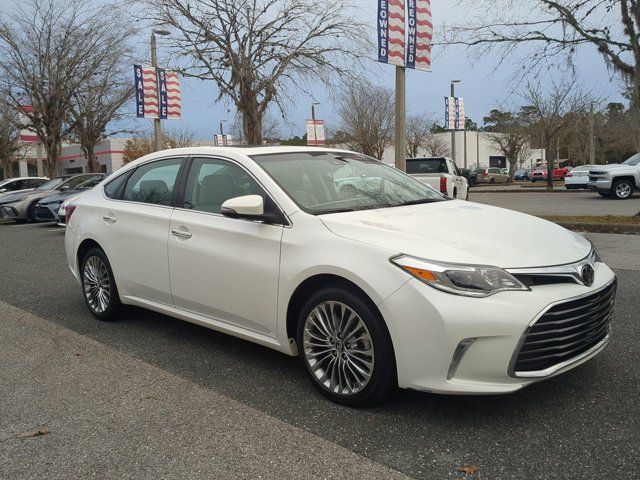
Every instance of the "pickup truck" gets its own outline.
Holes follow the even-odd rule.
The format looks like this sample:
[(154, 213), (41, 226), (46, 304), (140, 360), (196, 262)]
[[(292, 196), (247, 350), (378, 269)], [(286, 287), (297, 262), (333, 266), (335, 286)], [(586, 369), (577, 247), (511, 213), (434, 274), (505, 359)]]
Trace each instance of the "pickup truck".
[(588, 188), (604, 197), (612, 197), (620, 200), (624, 200), (632, 197), (634, 191), (640, 188), (640, 154), (636, 154), (621, 164), (615, 164), (599, 166), (595, 166), (589, 170), (589, 177)]
[(468, 200), (469, 194), (469, 185), (467, 179), (460, 175), (460, 173), (454, 161), (446, 157), (427, 157), (423, 158), (411, 158), (406, 160), (407, 169), (407, 173), (422, 182), (443, 193), (452, 198)]

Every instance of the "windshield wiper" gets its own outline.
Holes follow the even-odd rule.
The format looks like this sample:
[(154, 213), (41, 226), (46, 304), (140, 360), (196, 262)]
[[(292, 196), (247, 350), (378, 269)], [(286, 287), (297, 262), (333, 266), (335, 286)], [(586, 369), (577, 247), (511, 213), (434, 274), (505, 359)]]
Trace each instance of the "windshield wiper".
[(394, 206), (406, 206), (424, 204), (440, 202), (449, 199), (447, 198), (443, 198), (439, 199), (423, 199), (408, 201)]

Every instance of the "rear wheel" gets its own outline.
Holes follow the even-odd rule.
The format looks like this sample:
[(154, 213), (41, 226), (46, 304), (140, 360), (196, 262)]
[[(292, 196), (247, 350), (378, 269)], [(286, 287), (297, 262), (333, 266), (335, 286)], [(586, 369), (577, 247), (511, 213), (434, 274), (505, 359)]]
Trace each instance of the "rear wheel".
[(491, 184), (495, 184), (496, 182), (495, 178), (491, 178), (489, 183)]
[(358, 294), (337, 286), (320, 290), (311, 296), (300, 311), (297, 339), (300, 357), (314, 386), (325, 396), (335, 402), (350, 406), (361, 406), (382, 400), (397, 385), (395, 361), (391, 340), (381, 317), (369, 301)]
[(620, 200), (624, 200), (632, 197), (635, 186), (630, 180), (623, 179), (615, 182), (612, 187), (613, 194), (614, 198)]
[(120, 301), (116, 284), (109, 262), (104, 252), (98, 248), (91, 248), (82, 259), (80, 273), (85, 302), (90, 312), (98, 319), (104, 321), (108, 321), (115, 320), (121, 311), (122, 305)]

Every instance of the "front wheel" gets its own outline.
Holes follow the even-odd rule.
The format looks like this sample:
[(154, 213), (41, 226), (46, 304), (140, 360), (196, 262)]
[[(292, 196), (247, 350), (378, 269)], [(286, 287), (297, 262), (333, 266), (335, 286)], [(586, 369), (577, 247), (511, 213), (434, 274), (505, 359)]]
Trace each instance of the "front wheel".
[(613, 185), (612, 189), (614, 198), (620, 200), (624, 200), (632, 197), (634, 188), (635, 188), (634, 184), (629, 180), (617, 180)]
[(100, 320), (105, 321), (115, 320), (121, 311), (122, 305), (120, 301), (116, 284), (109, 262), (104, 252), (98, 248), (92, 248), (86, 254), (81, 263), (81, 268), (80, 272), (83, 292), (86, 305), (93, 316)]
[(319, 291), (312, 295), (300, 311), (297, 339), (300, 357), (314, 386), (325, 396), (335, 402), (354, 407), (378, 402), (388, 395), (397, 384), (393, 349), (390, 337), (382, 318), (370, 301), (361, 295), (339, 287), (331, 287)]

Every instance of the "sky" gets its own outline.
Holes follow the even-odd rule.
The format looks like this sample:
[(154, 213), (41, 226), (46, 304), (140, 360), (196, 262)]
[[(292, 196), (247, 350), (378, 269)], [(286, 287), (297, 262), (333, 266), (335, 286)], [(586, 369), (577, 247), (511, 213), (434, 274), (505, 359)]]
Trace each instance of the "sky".
[[(443, 122), (444, 112), (444, 97), (449, 94), (450, 79), (458, 79), (463, 81), (456, 86), (456, 95), (464, 98), (467, 116), (479, 123), (491, 108), (519, 105), (522, 101), (517, 84), (513, 80), (516, 65), (506, 64), (495, 70), (498, 63), (497, 54), (490, 54), (483, 58), (470, 58), (468, 52), (462, 47), (450, 47), (445, 51), (435, 46), (431, 72), (409, 72), (407, 78), (407, 110), (409, 114), (433, 113), (438, 121)], [(214, 83), (185, 78), (182, 83), (183, 119), (176, 121), (167, 121), (167, 127), (179, 126), (193, 130), (200, 139), (210, 139), (219, 128), (219, 122), (224, 120), (227, 130), (233, 121), (236, 108), (215, 101), (219, 93)], [(310, 118), (312, 95), (321, 103), (316, 109), (318, 118), (323, 118), (329, 128), (335, 130), (339, 122), (332, 102), (323, 86), (318, 85), (308, 94), (301, 92), (291, 97), (295, 100), (287, 106), (286, 123), (280, 128), (282, 137), (305, 134), (305, 119)], [(602, 59), (591, 46), (584, 46), (578, 53), (579, 78), (599, 95), (608, 101), (622, 101), (619, 82), (611, 79)], [(460, 6), (458, 0), (431, 0), (435, 27), (443, 23), (462, 22), (475, 12)], [(387, 65), (374, 65), (375, 45), (371, 52), (371, 74), (377, 82), (394, 88), (394, 67)], [(376, 0), (355, 0), (362, 10), (362, 16), (371, 26), (371, 36), (375, 35)], [(552, 80), (560, 81), (553, 72), (547, 72), (542, 82), (550, 85)], [(0, 0), (0, 12), (10, 10), (12, 0)], [(131, 119), (135, 128), (145, 128), (148, 120)], [(159, 63), (163, 64), (162, 40), (160, 36)]]

